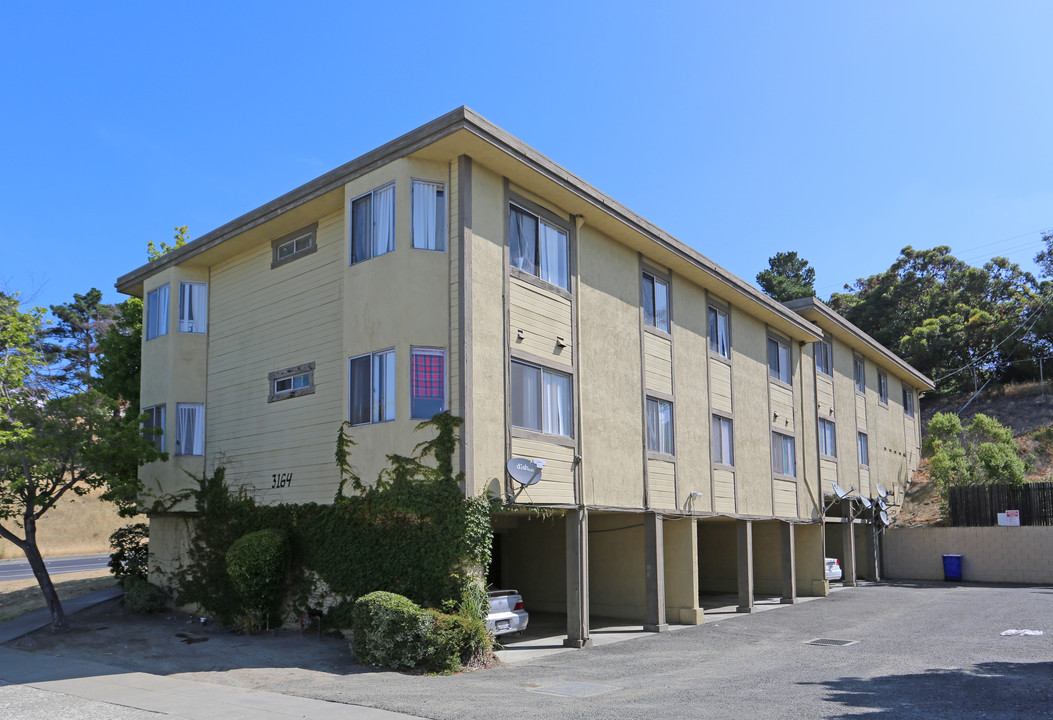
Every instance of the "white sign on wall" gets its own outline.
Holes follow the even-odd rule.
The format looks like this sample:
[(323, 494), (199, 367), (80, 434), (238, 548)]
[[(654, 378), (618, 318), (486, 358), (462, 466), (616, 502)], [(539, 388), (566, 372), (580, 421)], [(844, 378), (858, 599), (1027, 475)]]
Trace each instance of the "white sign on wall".
[(1004, 513), (998, 513), (998, 526), (1005, 526), (1020, 527), (1020, 510), (1008, 510)]

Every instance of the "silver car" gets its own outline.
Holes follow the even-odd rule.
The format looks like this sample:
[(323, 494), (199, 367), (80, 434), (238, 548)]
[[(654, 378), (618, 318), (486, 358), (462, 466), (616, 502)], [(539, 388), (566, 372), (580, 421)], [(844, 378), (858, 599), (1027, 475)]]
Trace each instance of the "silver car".
[(511, 633), (520, 632), (526, 629), (529, 621), (529, 614), (525, 611), (522, 596), (515, 590), (495, 590), (489, 592), (490, 611), (486, 621), (487, 628), (493, 632), (495, 636)]
[(836, 580), (842, 580), (843, 574), (838, 559), (834, 558), (825, 558), (825, 578), (827, 581)]

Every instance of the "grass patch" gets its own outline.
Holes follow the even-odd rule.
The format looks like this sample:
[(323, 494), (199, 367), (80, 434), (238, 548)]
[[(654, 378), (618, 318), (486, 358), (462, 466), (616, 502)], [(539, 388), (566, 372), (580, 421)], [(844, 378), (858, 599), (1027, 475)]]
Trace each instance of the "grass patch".
[[(45, 608), (46, 603), (35, 578), (0, 582), (0, 622), (14, 619), (32, 611)], [(99, 590), (115, 586), (116, 582), (109, 569), (98, 570), (58, 575), (53, 575), (52, 579), (61, 600), (66, 600)]]
[[(64, 498), (38, 521), (38, 545), (43, 556), (86, 554), (110, 552), (109, 536), (117, 528), (134, 523), (136, 519), (120, 518), (113, 504), (101, 500), (95, 492), (82, 497), (74, 496), (68, 499)], [(20, 549), (6, 541), (0, 541), (0, 559), (22, 559), (23, 555)]]

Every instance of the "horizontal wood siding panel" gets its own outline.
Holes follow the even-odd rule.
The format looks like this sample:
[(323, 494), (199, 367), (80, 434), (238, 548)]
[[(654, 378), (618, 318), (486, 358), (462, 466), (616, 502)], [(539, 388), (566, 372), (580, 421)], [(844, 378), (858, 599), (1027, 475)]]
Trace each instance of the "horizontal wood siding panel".
[[(510, 341), (514, 348), (570, 365), (572, 364), (571, 331), (571, 304), (568, 299), (545, 291), (514, 277), (510, 281), (510, 300), (509, 305)], [(558, 347), (556, 337), (562, 337), (567, 347)], [(519, 329), (525, 331), (522, 341), (517, 337)]]
[(795, 517), (798, 515), (797, 506), (797, 485), (796, 481), (779, 478), (776, 478), (774, 482), (774, 501), (775, 515), (781, 517)]
[(673, 462), (651, 459), (648, 462), (648, 481), (650, 506), (654, 508), (667, 509), (676, 509), (675, 482), (675, 466)]
[[(569, 504), (575, 502), (573, 483), (573, 467), (574, 449), (542, 441), (522, 438), (512, 438), (511, 445), (513, 456), (531, 460), (538, 459), (544, 460), (546, 464), (542, 471), (541, 478), (536, 484), (524, 488), (517, 498), (518, 503), (538, 503)], [(522, 487), (516, 484), (513, 489), (517, 491)]]
[[(795, 433), (793, 393), (792, 389), (783, 386), (770, 383), (770, 392), (771, 410), (773, 414), (772, 423), (778, 430), (791, 434)], [(778, 417), (774, 418), (776, 412)]]
[(715, 502), (714, 511), (722, 513), (733, 513), (736, 511), (735, 492), (735, 476), (734, 472), (722, 469), (715, 469), (713, 474), (714, 478), (714, 484)]
[(820, 473), (822, 481), (822, 489), (824, 493), (832, 493), (832, 484), (838, 481), (837, 474), (837, 463), (832, 460), (822, 459), (820, 462)]
[(714, 411), (718, 411), (732, 413), (732, 378), (730, 365), (712, 359), (709, 364), (710, 372), (710, 386), (711, 406)]
[(870, 490), (870, 472), (868, 467), (859, 467), (859, 484), (858, 489), (861, 495), (868, 497), (871, 495)]
[(827, 376), (823, 374), (818, 375), (816, 385), (817, 403), (822, 413), (829, 416), (834, 405), (834, 393), (832, 380)]
[(646, 385), (648, 389), (672, 395), (672, 348), (670, 340), (650, 333), (644, 333), (644, 346)]
[(858, 394), (855, 395), (856, 417), (857, 428), (861, 431), (865, 432), (867, 427), (866, 400), (864, 395)]

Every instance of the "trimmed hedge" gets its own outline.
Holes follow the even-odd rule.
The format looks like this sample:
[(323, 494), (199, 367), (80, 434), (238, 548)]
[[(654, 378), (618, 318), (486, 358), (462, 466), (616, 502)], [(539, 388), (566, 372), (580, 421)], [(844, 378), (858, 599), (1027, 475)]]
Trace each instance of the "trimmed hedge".
[(244, 535), (232, 544), (226, 555), (227, 572), (234, 588), (240, 599), (241, 606), (249, 616), (244, 624), (269, 625), (271, 621), (280, 621), (279, 612), (286, 584), (286, 571), (289, 555), (289, 541), (287, 533), (280, 529), (268, 528)]
[(357, 662), (382, 666), (396, 670), (416, 669), (432, 672), (449, 673), (488, 655), (491, 647), (490, 638), (483, 620), (422, 609), (407, 598), (393, 593), (378, 591), (364, 596), (355, 602), (352, 614), (353, 626), (351, 648)]

